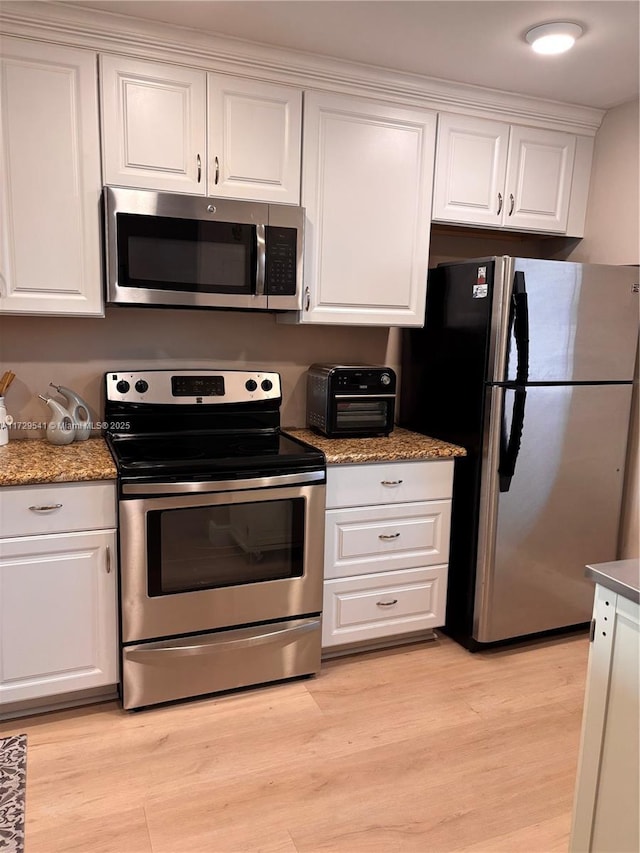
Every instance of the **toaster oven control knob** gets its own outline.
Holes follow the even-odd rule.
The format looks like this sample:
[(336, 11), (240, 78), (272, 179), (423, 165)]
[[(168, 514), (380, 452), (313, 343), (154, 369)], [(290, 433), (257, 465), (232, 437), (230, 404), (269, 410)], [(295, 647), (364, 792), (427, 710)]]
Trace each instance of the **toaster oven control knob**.
[(380, 378), (381, 384), (387, 386), (391, 383), (391, 378), (389, 374), (387, 373), (383, 373)]
[(252, 379), (250, 379), (245, 382), (245, 388), (250, 392), (254, 392), (257, 388), (257, 383)]
[(116, 385), (116, 389), (119, 393), (124, 394), (128, 392), (130, 388), (130, 383), (125, 380), (120, 380)]
[(261, 387), (263, 391), (267, 392), (271, 390), (273, 386), (273, 384), (270, 380), (266, 379), (261, 382)]
[(138, 380), (135, 384), (135, 390), (140, 393), (145, 393), (148, 389), (148, 383), (144, 380)]

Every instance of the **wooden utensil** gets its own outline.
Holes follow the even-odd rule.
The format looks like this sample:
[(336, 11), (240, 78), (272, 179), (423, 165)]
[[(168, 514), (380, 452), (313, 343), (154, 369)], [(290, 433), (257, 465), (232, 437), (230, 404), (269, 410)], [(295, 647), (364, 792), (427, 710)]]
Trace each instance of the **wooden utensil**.
[(15, 378), (16, 374), (11, 371), (5, 371), (5, 372), (0, 379), (0, 396), (4, 396), (11, 384)]

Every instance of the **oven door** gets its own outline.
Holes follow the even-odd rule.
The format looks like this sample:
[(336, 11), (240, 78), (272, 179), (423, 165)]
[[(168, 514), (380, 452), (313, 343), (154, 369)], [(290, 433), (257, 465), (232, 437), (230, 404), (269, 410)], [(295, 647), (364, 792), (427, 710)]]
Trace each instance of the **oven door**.
[(329, 413), (329, 426), (328, 435), (337, 437), (342, 436), (363, 437), (368, 436), (387, 435), (393, 430), (395, 406), (395, 394), (379, 395), (347, 395), (335, 394), (330, 402)]
[(265, 227), (268, 217), (268, 205), (114, 188), (106, 188), (105, 193), (107, 245), (108, 301), (114, 303), (172, 306), (259, 309), (267, 309), (265, 290)]
[(233, 482), (184, 485), (192, 489), (199, 486), (209, 491), (120, 500), (120, 540), (123, 643), (127, 643), (320, 613), (322, 606), (324, 517), (324, 484), (271, 487), (280, 478), (244, 481), (248, 488), (227, 492)]

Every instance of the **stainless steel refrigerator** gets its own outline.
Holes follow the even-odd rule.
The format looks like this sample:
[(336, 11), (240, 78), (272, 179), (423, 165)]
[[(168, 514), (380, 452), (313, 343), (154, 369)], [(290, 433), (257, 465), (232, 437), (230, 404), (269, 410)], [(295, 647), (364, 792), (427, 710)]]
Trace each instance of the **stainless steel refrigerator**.
[(400, 425), (465, 446), (469, 455), (455, 464), (446, 631), (469, 648), (588, 623), (591, 615), (594, 586), (584, 578), (585, 564), (616, 560), (638, 329), (638, 269), (630, 267), (615, 267), (509, 257), (496, 257), (441, 265), (429, 273), (425, 328), (403, 332)]

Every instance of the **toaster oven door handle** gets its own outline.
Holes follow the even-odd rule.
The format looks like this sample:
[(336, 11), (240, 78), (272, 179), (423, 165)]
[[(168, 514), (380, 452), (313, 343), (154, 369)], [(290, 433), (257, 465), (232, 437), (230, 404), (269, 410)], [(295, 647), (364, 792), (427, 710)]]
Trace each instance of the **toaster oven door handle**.
[(266, 256), (265, 227), (262, 223), (255, 226), (256, 232), (256, 295), (263, 296), (265, 292), (265, 278)]
[(337, 394), (333, 395), (335, 399), (354, 399), (356, 400), (365, 399), (396, 398), (394, 393), (385, 394), (387, 393), (375, 393), (373, 394)]
[(304, 623), (275, 630), (269, 630), (259, 633), (255, 633), (256, 629), (242, 629), (238, 631), (223, 632), (207, 638), (203, 641), (196, 642), (190, 641), (186, 638), (180, 641), (170, 641), (163, 645), (157, 644), (152, 644), (147, 648), (124, 649), (126, 659), (134, 662), (149, 663), (155, 658), (159, 660), (167, 658), (201, 656), (215, 653), (222, 648), (245, 648), (269, 644), (277, 641), (287, 636), (295, 636), (317, 630), (320, 624), (319, 619), (313, 619)]

